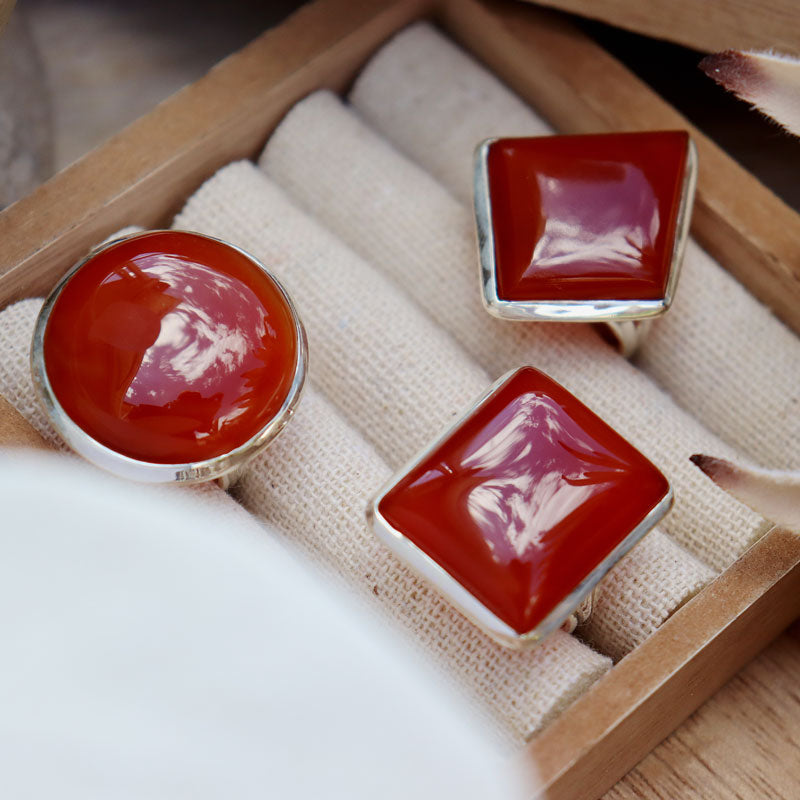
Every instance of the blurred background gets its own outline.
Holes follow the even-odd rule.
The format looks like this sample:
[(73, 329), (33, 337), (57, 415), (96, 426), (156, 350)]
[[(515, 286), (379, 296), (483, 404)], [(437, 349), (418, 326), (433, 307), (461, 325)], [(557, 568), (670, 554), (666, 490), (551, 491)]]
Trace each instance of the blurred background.
[(293, 0), (273, 0), (269, 2), (222, 2), (207, 0), (19, 0), (0, 42), (0, 207), (7, 205), (126, 126), (177, 90), (200, 77), (217, 62), (278, 22), (303, 3)]

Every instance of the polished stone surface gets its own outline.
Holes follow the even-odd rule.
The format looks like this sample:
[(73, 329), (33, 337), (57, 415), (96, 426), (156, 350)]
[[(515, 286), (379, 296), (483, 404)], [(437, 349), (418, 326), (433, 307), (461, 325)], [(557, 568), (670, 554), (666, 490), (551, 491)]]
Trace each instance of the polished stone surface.
[(497, 291), (501, 301), (659, 300), (664, 297), (670, 270), (688, 147), (688, 135), (683, 131), (499, 139), (488, 147), (488, 174), (495, 248)]
[(169, 231), (148, 233), (119, 243), (92, 257), (67, 283), (53, 307), (43, 340), (47, 375), (57, 399), (68, 415), (95, 440), (120, 453), (142, 461), (179, 464), (215, 457), (241, 445), (259, 432), (279, 411), (288, 394), (294, 375), (299, 346), (291, 311), (276, 283), (250, 259), (224, 244), (198, 235)]
[(452, 432), (447, 439), (391, 489), (380, 502), (379, 510), (388, 522), (431, 557), (503, 621), (520, 634), (533, 630), (644, 518), (668, 494), (668, 481), (645, 457), (564, 388), (539, 371), (528, 367), (518, 370)]

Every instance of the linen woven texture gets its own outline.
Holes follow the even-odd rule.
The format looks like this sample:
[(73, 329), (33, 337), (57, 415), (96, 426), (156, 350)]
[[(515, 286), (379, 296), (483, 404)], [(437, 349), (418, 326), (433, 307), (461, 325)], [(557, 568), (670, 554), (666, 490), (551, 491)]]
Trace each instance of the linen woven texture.
[[(667, 315), (657, 320), (636, 355), (635, 363), (660, 383), (673, 398), (708, 428), (752, 460), (773, 468), (798, 469), (800, 460), (800, 340), (690, 238), (674, 303)], [(438, 179), (464, 204), (472, 203), (472, 155), (477, 142), (493, 136), (532, 136), (553, 134), (551, 126), (476, 61), (425, 22), (407, 28), (381, 49), (359, 76), (349, 100), (368, 123)]]
[(661, 525), (677, 542), (714, 570), (724, 569), (769, 528), (768, 523), (710, 482), (688, 459), (697, 451), (735, 459), (739, 454), (684, 411), (648, 377), (611, 349), (590, 326), (540, 323), (529, 325), (497, 320), (485, 312), (480, 297), (473, 213), (418, 166), (400, 154), (329, 92), (314, 93), (293, 108), (273, 133), (261, 158), (261, 167), (309, 212), (410, 295), (459, 342), (492, 379), (523, 364), (532, 364), (558, 380), (626, 437), (666, 473), (676, 491), (676, 503)]
[[(473, 362), (456, 343), (391, 282), (301, 211), (250, 162), (238, 162), (225, 167), (196, 192), (174, 223), (178, 227), (201, 231), (236, 243), (269, 264), (292, 294), (308, 330), (311, 378), (395, 470), (438, 435), (492, 382), (488, 375)], [(712, 571), (656, 529), (606, 578), (599, 590), (593, 619), (582, 634), (603, 652), (617, 659), (639, 644), (710, 579)]]
[[(272, 528), (266, 533), (299, 548), (328, 573), (342, 577), (366, 606), (414, 635), (408, 644), (418, 647), (449, 681), (461, 687), (473, 700), (476, 709), (508, 744), (518, 744), (542, 728), (610, 668), (612, 660), (559, 630), (534, 650), (516, 653), (492, 642), (400, 564), (366, 529), (364, 512), (367, 496), (390, 476), (390, 467), (313, 385), (308, 385), (291, 423), (276, 441), (248, 465), (236, 488), (244, 507)], [(43, 301), (30, 298), (0, 311), (0, 392), (52, 445), (65, 450), (36, 398), (29, 366), (29, 351), (35, 320)], [(222, 493), (211, 484), (195, 487), (164, 487), (161, 491), (188, 492), (214, 503)]]

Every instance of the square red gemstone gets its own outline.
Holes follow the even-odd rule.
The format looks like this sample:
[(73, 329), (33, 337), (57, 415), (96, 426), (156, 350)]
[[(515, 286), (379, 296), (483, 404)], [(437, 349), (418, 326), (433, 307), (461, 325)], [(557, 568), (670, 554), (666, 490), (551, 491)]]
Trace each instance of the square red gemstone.
[[(535, 368), (524, 367), (506, 377), (465, 417), (373, 503), (375, 531), (402, 557), (407, 556), (405, 541), (412, 543), (510, 630), (505, 637), (496, 625), (489, 632), (506, 641), (533, 633), (542, 622), (551, 622), (548, 630), (563, 622), (547, 617), (581, 585), (587, 592), (594, 572), (595, 583), (611, 564), (601, 565), (626, 539), (631, 546), (670, 508), (671, 492), (667, 479), (649, 460), (563, 387)], [(475, 618), (443, 584), (441, 590)], [(425, 567), (426, 577), (437, 577)]]
[(483, 268), (493, 270), (496, 298), (503, 303), (547, 303), (613, 301), (668, 301), (670, 277), (676, 262), (676, 239), (682, 232), (681, 215), (688, 212), (685, 196), (694, 161), (687, 133), (682, 131), (495, 139), (482, 148), (484, 191), (488, 192), (492, 252), (487, 254), (493, 263)]

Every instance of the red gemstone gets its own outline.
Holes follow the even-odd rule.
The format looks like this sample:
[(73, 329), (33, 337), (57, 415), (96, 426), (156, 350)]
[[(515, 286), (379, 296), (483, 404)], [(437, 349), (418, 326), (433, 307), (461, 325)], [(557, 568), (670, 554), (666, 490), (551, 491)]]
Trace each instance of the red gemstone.
[(389, 524), (427, 554), (499, 618), (520, 635), (531, 631), (603, 561), (669, 493), (668, 481), (643, 455), (559, 384), (534, 368), (526, 367), (515, 372), (381, 499), (378, 510)]
[(280, 288), (253, 260), (226, 244), (197, 234), (160, 230), (117, 242), (90, 258), (65, 284), (51, 311), (44, 335), (44, 353), (47, 376), (60, 406), (88, 435), (116, 452), (141, 461), (174, 464), (200, 461), (221, 455), (247, 442), (275, 417), (289, 393), (299, 354), (299, 343), (292, 312)]
[(671, 268), (689, 145), (688, 135), (681, 131), (500, 139), (489, 145), (487, 161), (498, 299), (511, 301), (663, 300)]

